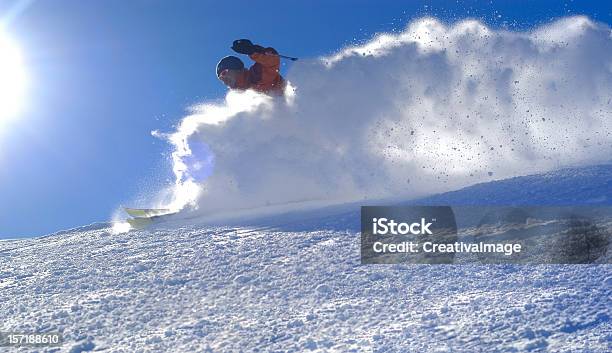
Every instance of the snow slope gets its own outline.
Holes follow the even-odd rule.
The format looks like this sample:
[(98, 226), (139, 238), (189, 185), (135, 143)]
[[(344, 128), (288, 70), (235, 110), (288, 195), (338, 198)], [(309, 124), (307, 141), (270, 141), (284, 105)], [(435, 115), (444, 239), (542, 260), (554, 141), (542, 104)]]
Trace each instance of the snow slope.
[[(110, 227), (98, 225), (33, 239), (0, 241), (0, 331), (62, 331), (67, 338), (64, 346), (47, 351), (74, 352), (93, 350), (105, 352), (298, 351), (452, 352), (609, 352), (612, 348), (610, 297), (612, 293), (612, 272), (609, 265), (587, 266), (452, 266), (402, 265), (360, 266), (359, 261), (359, 235), (355, 210), (331, 208), (266, 218), (239, 226), (206, 226), (173, 222), (145, 230), (113, 235)], [(611, 204), (612, 165), (573, 169), (477, 185), (459, 191), (419, 200), (415, 203), (466, 203)]]

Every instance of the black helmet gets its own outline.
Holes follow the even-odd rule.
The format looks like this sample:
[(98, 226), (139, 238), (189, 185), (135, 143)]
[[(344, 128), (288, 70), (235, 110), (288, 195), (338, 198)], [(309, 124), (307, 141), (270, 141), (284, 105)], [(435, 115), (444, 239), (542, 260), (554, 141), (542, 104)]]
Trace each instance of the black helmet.
[(220, 73), (224, 70), (228, 69), (233, 70), (240, 70), (244, 69), (244, 64), (238, 57), (232, 56), (227, 56), (222, 59), (221, 59), (217, 65), (216, 70), (217, 75), (219, 78)]

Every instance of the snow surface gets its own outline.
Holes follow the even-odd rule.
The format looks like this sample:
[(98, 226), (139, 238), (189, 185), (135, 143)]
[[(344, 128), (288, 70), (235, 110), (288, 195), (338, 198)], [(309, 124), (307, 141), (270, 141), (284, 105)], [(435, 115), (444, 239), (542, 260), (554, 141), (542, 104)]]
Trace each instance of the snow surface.
[[(401, 352), (609, 352), (612, 348), (611, 306), (612, 272), (609, 265), (509, 266), (461, 265), (360, 265), (358, 222), (356, 210), (329, 209), (271, 217), (240, 226), (210, 226), (173, 222), (158, 225), (154, 228), (113, 235), (109, 224), (100, 224), (38, 238), (0, 242), (0, 314), (2, 331), (63, 331), (67, 341), (62, 347), (40, 351), (80, 352), (92, 350), (106, 352), (348, 351)], [(416, 203), (487, 203), (498, 199), (511, 203), (528, 203), (535, 198), (541, 204), (612, 204), (612, 165), (572, 169), (478, 185), (457, 192), (436, 196)]]

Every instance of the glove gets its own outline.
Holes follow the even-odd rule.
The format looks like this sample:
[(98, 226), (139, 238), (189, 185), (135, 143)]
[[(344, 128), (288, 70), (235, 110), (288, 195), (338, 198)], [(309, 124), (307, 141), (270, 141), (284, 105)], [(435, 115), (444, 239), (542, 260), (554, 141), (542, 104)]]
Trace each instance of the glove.
[(232, 45), (231, 49), (238, 53), (243, 54), (249, 55), (253, 53), (254, 51), (254, 46), (250, 40), (246, 39), (242, 39), (238, 40), (235, 40)]
[(243, 54), (250, 55), (257, 52), (262, 54), (265, 50), (262, 46), (256, 45), (253, 44), (250, 40), (246, 39), (241, 39), (239, 40), (235, 40), (232, 45), (231, 49), (238, 53)]

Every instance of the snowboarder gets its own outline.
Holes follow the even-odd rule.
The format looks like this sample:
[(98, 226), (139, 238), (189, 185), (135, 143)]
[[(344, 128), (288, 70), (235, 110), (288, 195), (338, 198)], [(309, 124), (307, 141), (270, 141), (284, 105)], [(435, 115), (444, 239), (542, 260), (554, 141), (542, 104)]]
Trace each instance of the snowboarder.
[(249, 39), (241, 39), (233, 42), (232, 48), (235, 52), (248, 55), (255, 63), (247, 70), (242, 62), (238, 57), (232, 56), (227, 56), (220, 60), (216, 69), (217, 77), (227, 86), (231, 89), (237, 89), (241, 90), (252, 89), (263, 93), (279, 95), (283, 93), (285, 86), (285, 81), (280, 74), (280, 57), (277, 51), (272, 47), (265, 48), (259, 45), (254, 45)]

